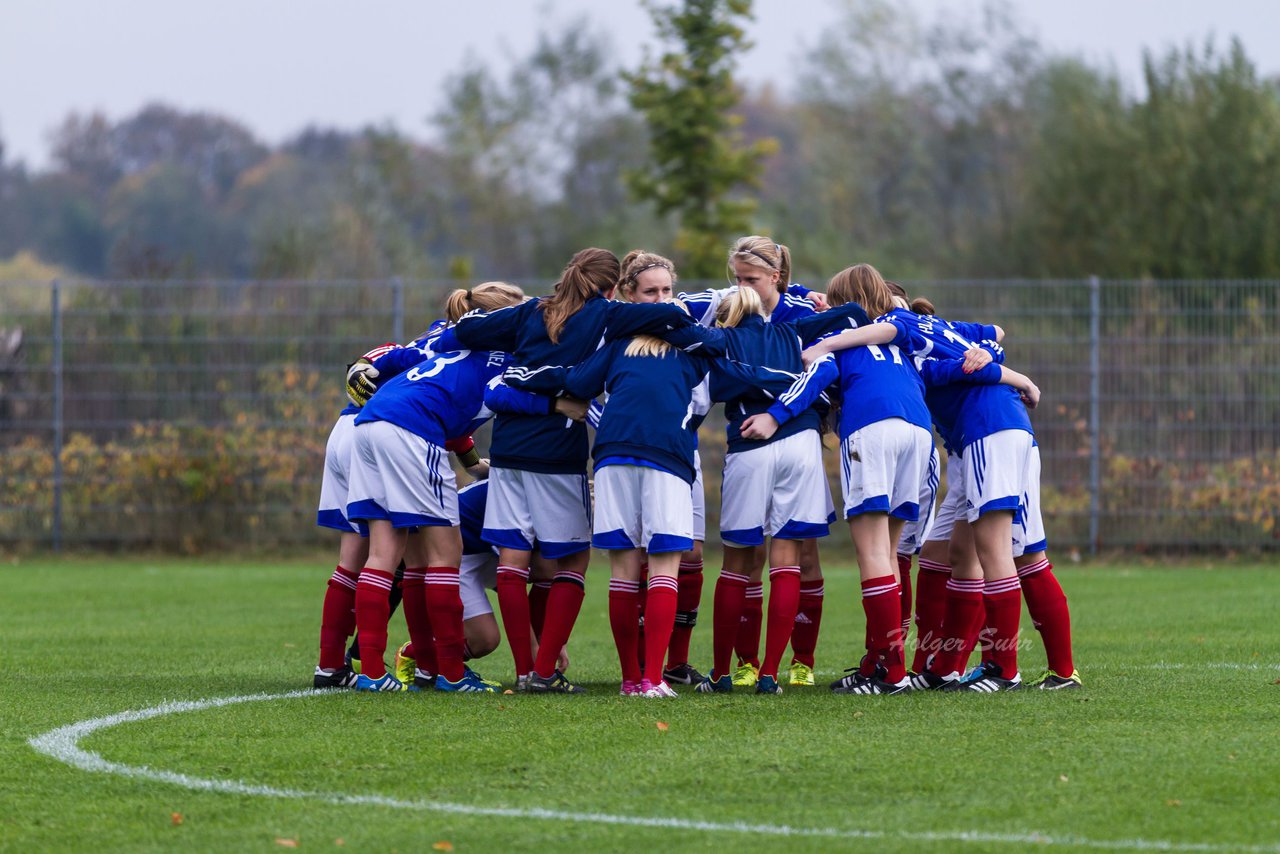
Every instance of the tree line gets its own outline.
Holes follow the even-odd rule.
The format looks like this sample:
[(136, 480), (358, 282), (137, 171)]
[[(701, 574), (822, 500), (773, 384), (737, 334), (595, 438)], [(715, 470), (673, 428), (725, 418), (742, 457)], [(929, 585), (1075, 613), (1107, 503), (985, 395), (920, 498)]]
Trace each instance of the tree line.
[(68, 116), (51, 137), (51, 167), (34, 172), (0, 154), (0, 259), (28, 256), (77, 276), (124, 278), (524, 278), (553, 275), (579, 246), (648, 247), (674, 254), (686, 275), (719, 276), (722, 247), (738, 233), (767, 233), (792, 246), (798, 275), (812, 278), (865, 259), (901, 278), (1034, 277), (1280, 278), (1280, 81), (1262, 78), (1239, 42), (1195, 44), (1145, 55), (1141, 85), (1124, 81), (1115, 69), (1049, 51), (1003, 4), (991, 3), (975, 19), (928, 22), (889, 0), (856, 0), (793, 66), (794, 80), (747, 91), (734, 81), (733, 65), (745, 46), (750, 0), (681, 0), (653, 7), (654, 45), (639, 68), (618, 67), (608, 35), (581, 20), (547, 33), (504, 74), (474, 59), (450, 79), (428, 144), (386, 127), (305, 129), (277, 146), (266, 143), (235, 118), (152, 104), (116, 122), (98, 114)]

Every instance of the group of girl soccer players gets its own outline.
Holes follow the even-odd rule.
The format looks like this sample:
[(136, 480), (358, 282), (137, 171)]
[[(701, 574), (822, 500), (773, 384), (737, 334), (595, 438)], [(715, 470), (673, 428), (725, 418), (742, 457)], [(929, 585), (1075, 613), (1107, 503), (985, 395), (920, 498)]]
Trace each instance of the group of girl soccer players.
[[(515, 286), (490, 282), (450, 295), (445, 317), (409, 346), (378, 347), (349, 367), (349, 405), (330, 434), (318, 522), (342, 531), (339, 562), (326, 591), (315, 687), (490, 692), (497, 688), (467, 664), (497, 647), (498, 629), (484, 588), (495, 589), (519, 692), (576, 694), (585, 690), (566, 676), (566, 647), (583, 601), (591, 546), (610, 554), (609, 615), (624, 696), (675, 697), (674, 683), (703, 692), (781, 694), (783, 684), (813, 684), (813, 654), (822, 612), (823, 580), (817, 545), (835, 518), (820, 436), (826, 424), (838, 432), (843, 505), (856, 551), (866, 618), (865, 656), (830, 688), (838, 694), (896, 694), (919, 690), (991, 692), (1078, 687), (1066, 599), (1047, 559), (1039, 501), (1039, 454), (1027, 410), (1040, 396), (1032, 380), (1004, 365), (1000, 327), (944, 320), (864, 263), (837, 273), (823, 295), (790, 283), (790, 251), (766, 237), (737, 240), (728, 255), (731, 287), (677, 295), (673, 263), (654, 253), (635, 250), (622, 259), (595, 247), (576, 253), (549, 297), (529, 299)], [(689, 663), (689, 641), (701, 603), (705, 511), (696, 432), (713, 403), (724, 403), (728, 441), (721, 491), (720, 535), (725, 560), (713, 594), (713, 662), (705, 677)], [(1024, 683), (1016, 662), (1023, 595), (1047, 649), (1048, 672)], [(384, 665), (393, 591), (399, 591), (411, 641), (397, 652), (393, 674)], [(478, 459), (470, 433), (495, 416), (489, 460)], [(947, 492), (934, 518), (940, 471), (932, 427), (947, 450)], [(454, 452), (477, 482), (459, 491), (449, 453)], [(914, 611), (919, 646), (909, 668), (904, 644)], [(351, 634), (357, 637), (358, 675), (344, 655)], [(764, 653), (758, 659), (749, 637), (764, 628)], [(770, 589), (767, 612), (759, 606), (766, 564)], [(910, 557), (920, 554), (913, 610)], [(794, 653), (785, 681), (779, 673), (788, 644)], [(982, 661), (965, 672), (975, 646)]]

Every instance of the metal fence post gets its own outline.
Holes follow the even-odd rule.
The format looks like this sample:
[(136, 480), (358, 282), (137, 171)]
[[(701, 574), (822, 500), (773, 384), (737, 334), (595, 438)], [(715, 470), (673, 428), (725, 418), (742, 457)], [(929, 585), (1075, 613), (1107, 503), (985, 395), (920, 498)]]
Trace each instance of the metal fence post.
[(60, 301), (60, 282), (56, 279), (51, 282), (52, 369), (53, 391), (53, 468), (52, 547), (55, 552), (60, 552), (63, 546), (62, 515), (63, 479), (62, 455), (64, 443), (63, 345), (62, 315)]
[(1099, 277), (1095, 275), (1089, 278), (1090, 300), (1090, 384), (1089, 388), (1090, 412), (1089, 416), (1090, 434), (1090, 467), (1089, 471), (1090, 493), (1089, 526), (1089, 554), (1096, 557), (1099, 547), (1099, 522), (1101, 498), (1100, 455), (1100, 336), (1101, 306)]
[(405, 298), (403, 281), (399, 276), (392, 278), (393, 300), (393, 334), (391, 340), (397, 343), (404, 343)]

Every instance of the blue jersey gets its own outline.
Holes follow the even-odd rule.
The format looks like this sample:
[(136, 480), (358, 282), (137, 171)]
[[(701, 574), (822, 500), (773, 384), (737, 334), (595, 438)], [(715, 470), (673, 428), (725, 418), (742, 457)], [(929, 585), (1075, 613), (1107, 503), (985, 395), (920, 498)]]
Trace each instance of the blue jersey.
[[(389, 343), (364, 354), (363, 358), (368, 359), (379, 374), (373, 381), (379, 387), (388, 380), (432, 355), (431, 344), (447, 324), (444, 318), (433, 321), (425, 332), (406, 347), (393, 343)], [(358, 413), (361, 407), (349, 401), (340, 414), (345, 415)]]
[(764, 412), (805, 373), (801, 355), (802, 349), (817, 338), (841, 328), (854, 328), (868, 324), (869, 320), (859, 304), (852, 303), (788, 323), (767, 323), (759, 316), (745, 317), (738, 327), (712, 329), (693, 327), (664, 333), (663, 337), (694, 355), (710, 358), (710, 394), (712, 400), (725, 403), (729, 452), (749, 450), (819, 426), (821, 413), (811, 405), (784, 424), (768, 441), (747, 440), (741, 436), (741, 426), (747, 417)]
[(564, 391), (578, 399), (589, 400), (603, 392), (608, 392), (608, 401), (600, 417), (593, 453), (596, 468), (616, 462), (645, 465), (671, 473), (690, 483), (694, 480), (695, 427), (690, 427), (693, 416), (693, 392), (701, 383), (706, 373), (705, 363), (673, 348), (662, 356), (627, 356), (625, 351), (630, 343), (629, 338), (610, 342), (568, 373)]
[(500, 351), (462, 351), (437, 354), (387, 381), (362, 409), (356, 420), (356, 425), (376, 421), (390, 422), (441, 447), (449, 440), (467, 436), (491, 416), (483, 402), (486, 385), (500, 375), (506, 364), (506, 355)]
[[(727, 288), (706, 290), (699, 292), (684, 292), (676, 295), (687, 307), (691, 316), (700, 325), (709, 327), (715, 325), (715, 313), (722, 301), (737, 290), (737, 285)], [(817, 313), (813, 303), (804, 296), (809, 290), (795, 285), (799, 289), (795, 294), (790, 291), (779, 296), (779, 300), (772, 313), (765, 318), (766, 322), (781, 323), (791, 322)]]
[[(606, 329), (615, 328), (614, 308), (624, 304), (611, 302), (597, 295), (591, 298), (567, 320), (556, 343), (549, 338), (538, 298), (492, 312), (471, 312), (441, 334), (435, 345), (439, 349), (462, 347), (505, 350), (513, 354), (506, 382), (523, 389), (551, 395), (563, 384), (564, 371), (584, 360), (596, 350)], [(584, 471), (588, 452), (586, 426), (558, 415), (504, 414), (496, 419), (490, 453), (493, 466), (546, 473), (578, 473)], [(660, 331), (692, 322), (674, 305), (653, 305), (654, 313), (632, 319), (633, 327), (623, 322), (619, 329), (628, 334)]]
[[(939, 384), (931, 380), (927, 386), (925, 399), (936, 427), (949, 453), (958, 453), (974, 441), (1001, 430), (1020, 429), (1034, 434), (1026, 408), (1015, 389), (1006, 385), (977, 385), (960, 382)], [(895, 309), (878, 320), (893, 323), (908, 334), (910, 355), (922, 366), (929, 361), (962, 358), (966, 350), (981, 346), (991, 351), (999, 364), (1004, 361), (1004, 351), (996, 341), (994, 326), (950, 321), (934, 316), (916, 314), (907, 310)]]

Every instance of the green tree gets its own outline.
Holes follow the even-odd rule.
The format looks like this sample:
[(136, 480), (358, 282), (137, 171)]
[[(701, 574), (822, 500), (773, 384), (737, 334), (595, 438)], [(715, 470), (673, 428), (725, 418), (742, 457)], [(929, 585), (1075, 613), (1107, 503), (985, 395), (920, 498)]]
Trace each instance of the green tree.
[(676, 213), (680, 219), (676, 247), (687, 276), (712, 277), (722, 273), (725, 245), (734, 235), (748, 232), (757, 202), (734, 191), (758, 186), (762, 161), (778, 147), (771, 138), (745, 144), (740, 129), (742, 118), (732, 112), (741, 97), (731, 75), (734, 56), (749, 47), (741, 22), (751, 19), (751, 0), (681, 0), (677, 6), (647, 4), (661, 38), (671, 46), (656, 61), (649, 57), (637, 72), (626, 74), (632, 105), (646, 117), (651, 145), (651, 162), (645, 170), (630, 170), (627, 180), (635, 198), (653, 202), (661, 215)]

